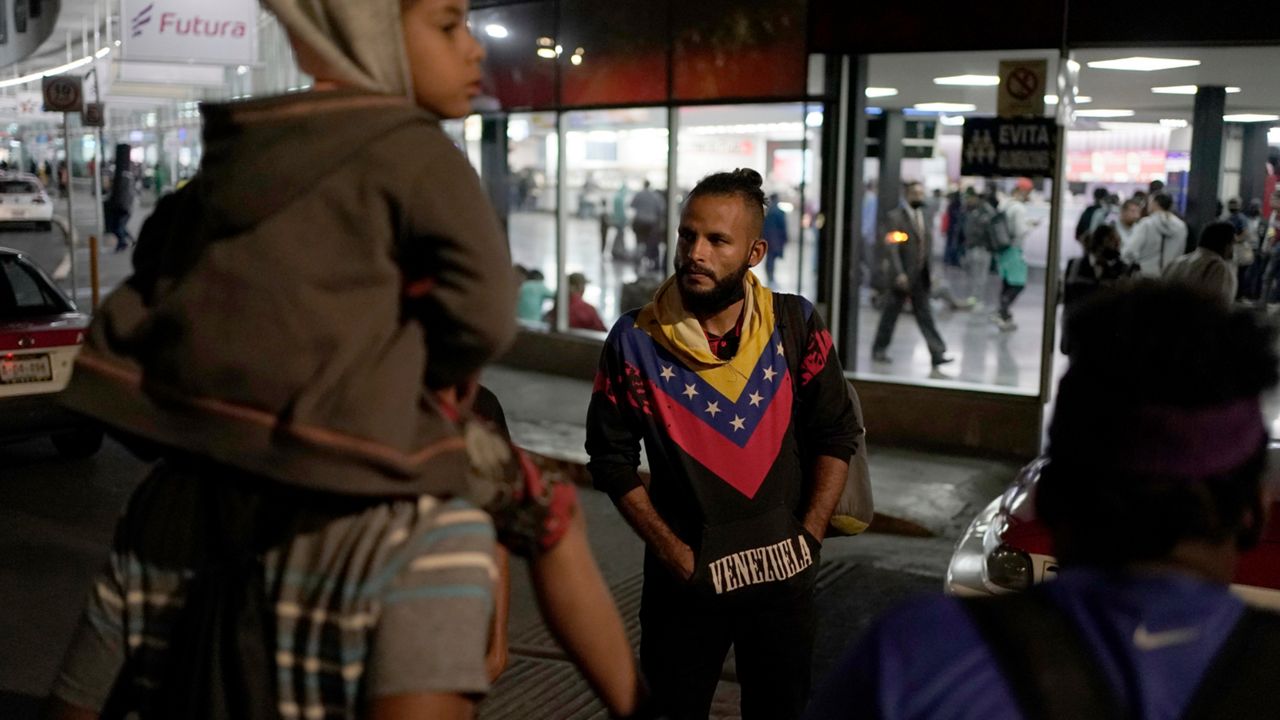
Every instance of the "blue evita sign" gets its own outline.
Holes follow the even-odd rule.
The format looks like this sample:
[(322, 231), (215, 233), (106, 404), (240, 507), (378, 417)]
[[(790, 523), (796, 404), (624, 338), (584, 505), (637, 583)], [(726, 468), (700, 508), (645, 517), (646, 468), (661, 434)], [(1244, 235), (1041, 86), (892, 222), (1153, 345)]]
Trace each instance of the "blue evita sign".
[(963, 145), (961, 167), (961, 176), (1005, 177), (1048, 177), (1053, 175), (1057, 157), (1057, 126), (1053, 118), (1004, 119), (1000, 118), (967, 118), (963, 130)]

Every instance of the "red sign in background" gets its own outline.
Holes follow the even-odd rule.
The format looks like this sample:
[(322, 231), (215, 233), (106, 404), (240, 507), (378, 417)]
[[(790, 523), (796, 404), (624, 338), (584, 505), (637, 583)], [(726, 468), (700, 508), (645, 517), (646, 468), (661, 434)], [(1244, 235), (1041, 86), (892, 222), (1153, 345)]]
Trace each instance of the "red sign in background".
[(1071, 181), (1086, 182), (1145, 182), (1155, 177), (1163, 177), (1167, 171), (1166, 162), (1166, 152), (1162, 150), (1095, 150), (1093, 151), (1073, 151), (1068, 153), (1067, 179)]

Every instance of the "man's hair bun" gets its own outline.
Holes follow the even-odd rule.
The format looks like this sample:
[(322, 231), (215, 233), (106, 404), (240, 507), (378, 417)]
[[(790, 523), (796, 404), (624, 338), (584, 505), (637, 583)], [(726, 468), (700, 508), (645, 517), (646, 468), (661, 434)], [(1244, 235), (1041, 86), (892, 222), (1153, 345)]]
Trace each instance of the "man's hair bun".
[(763, 177), (756, 171), (749, 168), (737, 168), (732, 173), (735, 179), (739, 180), (746, 185), (755, 188), (761, 188), (763, 184)]

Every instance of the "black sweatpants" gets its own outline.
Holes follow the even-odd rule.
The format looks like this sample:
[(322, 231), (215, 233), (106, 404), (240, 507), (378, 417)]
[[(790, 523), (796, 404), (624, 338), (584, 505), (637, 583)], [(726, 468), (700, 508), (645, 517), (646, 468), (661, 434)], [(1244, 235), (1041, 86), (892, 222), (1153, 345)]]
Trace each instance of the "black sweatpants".
[(658, 705), (674, 720), (706, 720), (730, 645), (734, 647), (737, 675), (741, 688), (742, 720), (794, 720), (802, 715), (810, 691), (815, 625), (814, 588), (812, 581), (780, 601), (743, 607), (678, 582), (656, 559), (646, 556), (641, 612), (641, 665)]

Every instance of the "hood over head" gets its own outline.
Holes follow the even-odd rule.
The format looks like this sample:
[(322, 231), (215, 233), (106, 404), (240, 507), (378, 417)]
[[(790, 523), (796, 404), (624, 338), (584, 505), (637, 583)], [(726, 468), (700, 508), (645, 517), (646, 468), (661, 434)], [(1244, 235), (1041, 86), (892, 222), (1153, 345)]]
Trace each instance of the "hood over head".
[(275, 15), (286, 29), (297, 49), (311, 63), (321, 66), (305, 68), (314, 74), (371, 92), (408, 97), (412, 96), (412, 80), (403, 39), (400, 0), (262, 0), (262, 5)]

